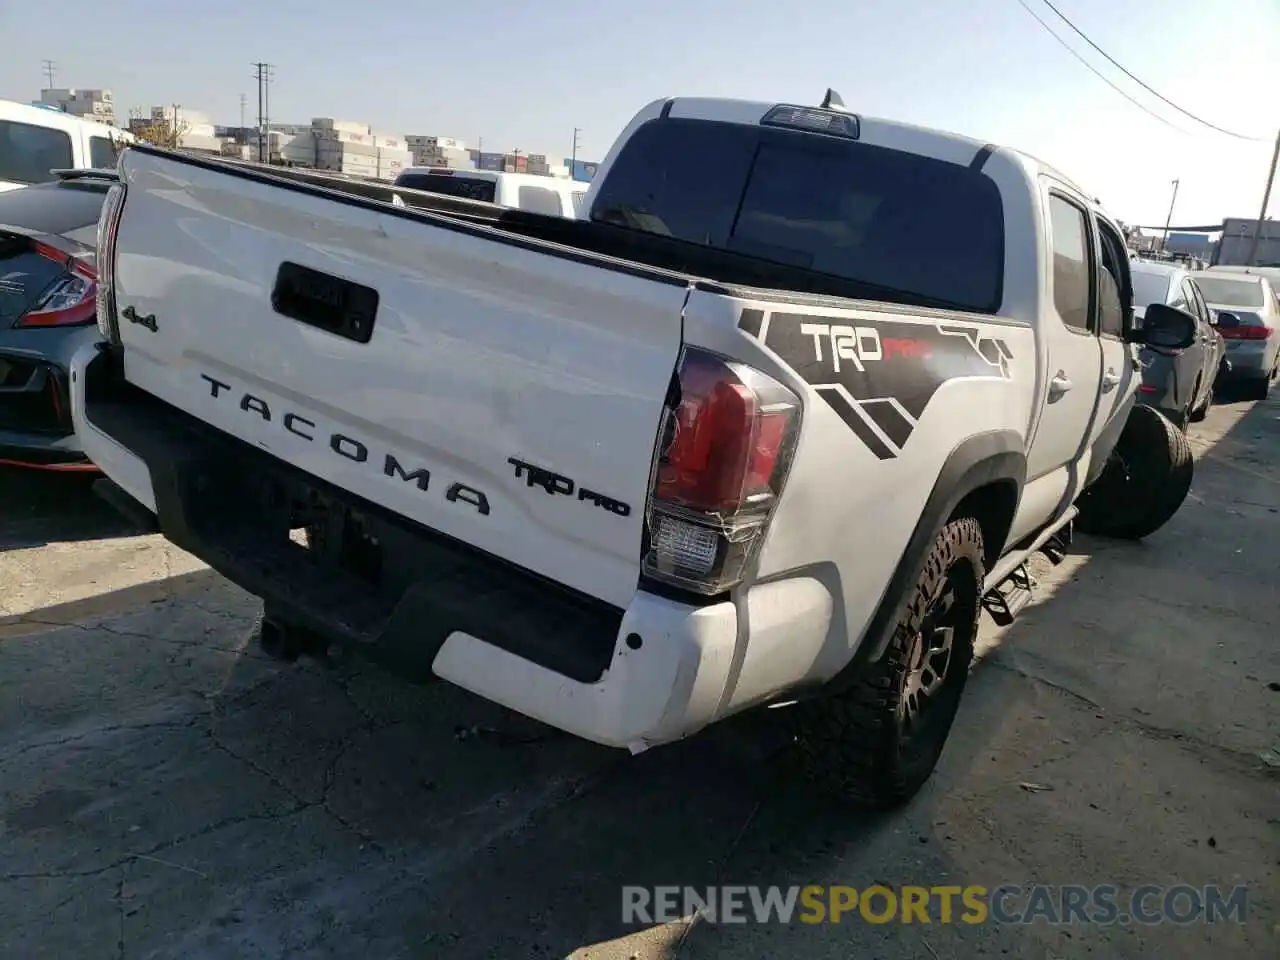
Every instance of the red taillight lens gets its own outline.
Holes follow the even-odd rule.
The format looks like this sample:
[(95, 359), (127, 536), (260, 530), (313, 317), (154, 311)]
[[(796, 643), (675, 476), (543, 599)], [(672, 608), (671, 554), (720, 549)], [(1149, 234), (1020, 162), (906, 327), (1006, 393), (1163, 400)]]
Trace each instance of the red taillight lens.
[(685, 348), (678, 371), (679, 401), (665, 415), (648, 512), (648, 542), (643, 567), (647, 576), (707, 595), (718, 594), (738, 583), (762, 536), (786, 475), (797, 436), (801, 410), (799, 398), (789, 389), (761, 372), (693, 348)]
[(1227, 340), (1266, 340), (1271, 336), (1272, 328), (1263, 325), (1253, 326), (1240, 325), (1220, 327), (1219, 332), (1222, 337)]
[(52, 284), (17, 322), (18, 327), (45, 327), (87, 325), (94, 322), (96, 313), (97, 276), (94, 268), (80, 260), (44, 244), (35, 243), (35, 252), (44, 257), (67, 265), (67, 272)]

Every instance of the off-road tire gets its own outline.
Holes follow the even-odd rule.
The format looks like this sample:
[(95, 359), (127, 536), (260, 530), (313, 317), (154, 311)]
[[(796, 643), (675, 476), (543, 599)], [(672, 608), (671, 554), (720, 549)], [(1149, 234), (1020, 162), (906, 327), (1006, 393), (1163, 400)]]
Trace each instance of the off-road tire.
[(1194, 457), (1187, 437), (1164, 416), (1152, 408), (1136, 405), (1130, 414), (1112, 456), (1096, 481), (1087, 489), (1078, 502), (1079, 514), (1077, 525), (1082, 532), (1122, 539), (1140, 540), (1160, 529), (1177, 513), (1189, 492), (1194, 474)]
[[(976, 520), (964, 517), (945, 524), (925, 558), (917, 582), (892, 630), (888, 647), (879, 661), (868, 664), (850, 688), (796, 705), (790, 711), (796, 756), (807, 777), (857, 805), (875, 809), (892, 808), (912, 798), (932, 774), (952, 727), (971, 664), (985, 576), (982, 529)], [(950, 580), (957, 604), (951, 651), (929, 721), (932, 725), (921, 743), (904, 749), (904, 714), (915, 649), (933, 600)]]

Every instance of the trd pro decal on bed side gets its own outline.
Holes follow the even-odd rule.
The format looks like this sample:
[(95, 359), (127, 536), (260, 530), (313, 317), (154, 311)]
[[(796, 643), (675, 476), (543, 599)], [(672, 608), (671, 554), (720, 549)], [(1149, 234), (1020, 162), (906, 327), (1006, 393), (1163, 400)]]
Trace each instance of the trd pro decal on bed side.
[(1008, 379), (1012, 354), (1006, 342), (973, 325), (923, 319), (913, 321), (830, 317), (749, 309), (742, 312), (738, 326), (774, 351), (814, 388), (867, 447), (881, 460), (893, 459), (902, 451), (919, 419), (938, 389), (949, 380), (966, 377)]

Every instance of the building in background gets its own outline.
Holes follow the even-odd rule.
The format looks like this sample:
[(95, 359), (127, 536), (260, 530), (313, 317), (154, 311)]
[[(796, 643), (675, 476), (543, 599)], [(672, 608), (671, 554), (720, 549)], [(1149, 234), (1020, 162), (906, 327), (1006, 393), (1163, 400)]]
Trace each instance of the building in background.
[(1214, 243), (1212, 236), (1206, 233), (1184, 232), (1169, 232), (1165, 249), (1171, 253), (1180, 253), (1207, 260), (1212, 254)]
[[(247, 145), (250, 158), (262, 162), (300, 166), (371, 179), (392, 180), (414, 161), (403, 137), (374, 133), (367, 124), (321, 117), (313, 119), (309, 125), (274, 124), (260, 139), (255, 130)], [(265, 147), (259, 155), (259, 138)]]
[(412, 134), (405, 137), (408, 148), (412, 154), (413, 165), (421, 167), (442, 167), (452, 169), (475, 169), (477, 165), (475, 159), (476, 151), (468, 149), (463, 141), (455, 138)]
[(161, 130), (174, 139), (174, 146), (178, 149), (191, 152), (217, 155), (222, 153), (223, 139), (217, 136), (215, 127), (204, 113), (175, 104), (153, 106), (146, 111), (135, 111), (128, 124), (129, 131), (142, 138), (153, 136), (156, 129)]
[[(1214, 264), (1231, 265), (1247, 265), (1257, 227), (1256, 218), (1228, 218), (1223, 221), (1221, 238), (1213, 260)], [(1261, 238), (1258, 243), (1255, 266), (1280, 266), (1280, 221), (1267, 219), (1262, 224)]]
[(47, 106), (78, 117), (103, 123), (114, 126), (118, 124), (111, 90), (105, 89), (50, 88), (41, 90), (40, 99), (34, 105)]
[(598, 166), (598, 162), (569, 158), (564, 158), (564, 164), (569, 170), (569, 174), (572, 179), (580, 181), (590, 181), (594, 179)]

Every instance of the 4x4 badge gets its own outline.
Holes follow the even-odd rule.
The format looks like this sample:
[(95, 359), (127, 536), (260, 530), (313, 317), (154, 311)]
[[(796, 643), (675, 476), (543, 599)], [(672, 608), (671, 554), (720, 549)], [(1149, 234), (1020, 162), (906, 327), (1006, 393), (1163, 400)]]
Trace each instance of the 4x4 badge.
[(157, 320), (154, 314), (139, 315), (133, 306), (126, 306), (122, 312), (123, 316), (132, 323), (140, 325), (153, 332), (156, 332), (158, 328)]

